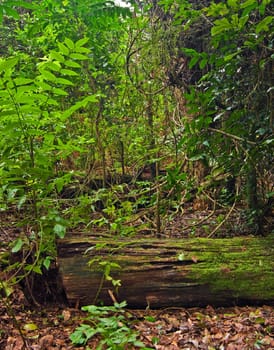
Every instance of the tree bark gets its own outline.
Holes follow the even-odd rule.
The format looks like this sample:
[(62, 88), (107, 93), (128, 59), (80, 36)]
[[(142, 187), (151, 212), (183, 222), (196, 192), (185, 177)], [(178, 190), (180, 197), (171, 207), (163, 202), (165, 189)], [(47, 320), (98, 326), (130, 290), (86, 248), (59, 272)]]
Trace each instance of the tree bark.
[[(208, 239), (204, 238), (184, 239), (140, 239), (136, 240), (108, 238), (75, 237), (63, 239), (58, 242), (58, 252), (59, 266), (64, 288), (70, 305), (87, 305), (102, 302), (106, 305), (114, 303), (112, 293), (118, 302), (126, 300), (130, 308), (144, 308), (203, 306), (210, 304), (215, 306), (253, 303), (260, 304), (265, 303), (274, 304), (274, 237), (270, 235), (266, 238), (244, 237), (225, 239)], [(118, 279), (122, 282), (119, 288), (113, 286)]]

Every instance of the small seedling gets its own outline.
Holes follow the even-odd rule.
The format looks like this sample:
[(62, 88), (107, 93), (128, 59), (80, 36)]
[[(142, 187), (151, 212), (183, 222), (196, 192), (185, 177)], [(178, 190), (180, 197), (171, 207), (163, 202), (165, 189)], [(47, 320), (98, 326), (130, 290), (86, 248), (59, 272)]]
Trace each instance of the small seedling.
[(96, 349), (107, 349), (118, 350), (138, 348), (142, 350), (150, 350), (142, 342), (138, 340), (139, 334), (128, 325), (128, 321), (125, 316), (125, 310), (126, 302), (119, 303), (114, 303), (114, 306), (99, 306), (91, 305), (82, 307), (82, 310), (87, 312), (88, 314), (83, 323), (70, 335), (70, 339), (74, 345), (86, 345), (90, 339), (91, 339), (95, 336), (99, 336), (99, 341)]

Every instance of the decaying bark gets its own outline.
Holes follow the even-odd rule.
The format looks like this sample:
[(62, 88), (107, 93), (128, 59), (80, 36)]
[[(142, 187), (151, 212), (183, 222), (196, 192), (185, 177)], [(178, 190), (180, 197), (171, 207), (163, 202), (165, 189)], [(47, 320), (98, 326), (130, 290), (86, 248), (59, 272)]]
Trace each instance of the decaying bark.
[[(118, 302), (126, 300), (129, 307), (140, 308), (150, 307), (155, 308), (174, 306), (188, 306), (225, 305), (249, 303), (274, 303), (274, 236), (263, 238), (246, 237), (227, 239), (206, 239), (200, 238), (175, 240), (143, 239), (136, 240), (107, 238), (107, 239), (89, 237), (81, 238), (77, 237), (69, 238), (59, 241), (58, 246), (59, 267), (68, 300), (71, 305), (79, 304), (85, 305), (102, 302), (106, 305), (114, 303), (109, 294), (113, 293)], [(121, 281), (121, 286), (117, 289), (105, 276)], [(113, 266), (115, 262), (119, 267)], [(108, 274), (108, 265), (110, 269)]]

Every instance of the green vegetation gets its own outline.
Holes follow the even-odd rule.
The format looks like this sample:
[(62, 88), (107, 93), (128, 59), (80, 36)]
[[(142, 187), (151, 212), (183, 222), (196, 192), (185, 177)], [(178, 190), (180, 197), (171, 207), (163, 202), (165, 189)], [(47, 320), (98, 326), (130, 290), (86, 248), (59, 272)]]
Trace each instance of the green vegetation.
[(128, 321), (127, 318), (131, 315), (125, 315), (125, 310), (126, 302), (119, 303), (121, 304), (115, 303), (113, 307), (101, 306), (101, 307), (92, 305), (83, 307), (82, 310), (88, 313), (84, 323), (80, 325), (70, 337), (73, 344), (78, 345), (85, 345), (89, 339), (98, 334), (102, 338), (97, 347), (98, 350), (103, 349), (107, 345), (107, 349), (122, 350), (126, 348), (129, 349), (139, 348), (145, 350), (150, 350), (143, 343), (137, 340), (137, 334), (127, 326)]
[[(0, 231), (8, 224), (20, 232), (10, 243), (10, 254), (0, 251), (1, 265), (9, 279), (0, 283), (8, 296), (11, 286), (24, 280), (30, 288), (35, 274), (42, 275), (56, 258), (56, 239), (62, 239), (68, 231), (77, 229), (107, 237), (129, 237), (146, 233), (164, 237), (167, 222), (196, 200), (212, 210), (222, 207), (223, 213), (219, 215), (214, 227), (203, 225), (208, 237), (212, 237), (227, 220), (235, 207), (239, 207), (246, 231), (254, 235), (266, 235), (265, 220), (273, 204), (273, 89), (272, 82), (273, 38), (273, 11), (270, 0), (230, 0), (223, 2), (157, 1), (128, 1), (126, 7), (108, 0), (88, 1), (68, 1), (47, 0), (21, 1), (3, 0), (0, 6)], [(196, 223), (192, 223), (192, 231), (195, 236)]]

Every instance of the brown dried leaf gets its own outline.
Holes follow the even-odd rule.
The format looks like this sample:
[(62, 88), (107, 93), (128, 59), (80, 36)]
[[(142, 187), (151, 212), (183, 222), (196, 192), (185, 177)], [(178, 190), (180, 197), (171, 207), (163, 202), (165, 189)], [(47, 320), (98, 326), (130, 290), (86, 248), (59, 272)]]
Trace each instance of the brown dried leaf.
[(54, 341), (54, 336), (51, 334), (49, 334), (44, 336), (39, 340), (39, 344), (41, 348), (41, 349), (46, 350), (53, 345)]
[(71, 318), (71, 312), (68, 310), (64, 310), (63, 309), (62, 314), (64, 321), (65, 322), (69, 321)]

